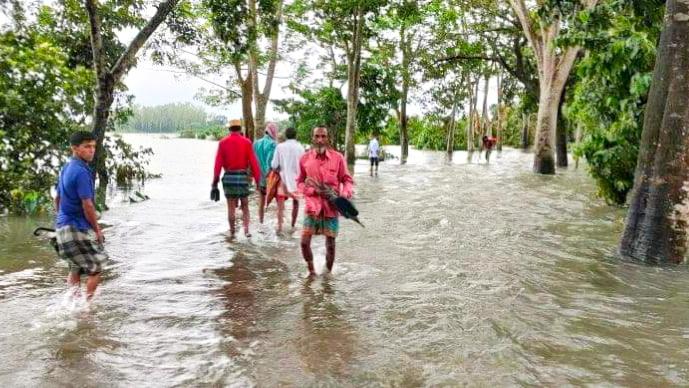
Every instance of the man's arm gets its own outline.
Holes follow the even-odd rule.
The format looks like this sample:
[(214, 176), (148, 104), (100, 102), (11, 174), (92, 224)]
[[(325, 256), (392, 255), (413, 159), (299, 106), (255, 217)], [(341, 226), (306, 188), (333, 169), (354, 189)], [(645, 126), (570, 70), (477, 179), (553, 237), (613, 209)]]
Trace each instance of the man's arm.
[(98, 224), (97, 219), (97, 215), (95, 207), (93, 200), (89, 198), (90, 199), (82, 199), (81, 201), (85, 216), (87, 220), (95, 232), (98, 242), (103, 243), (104, 239), (102, 232)]
[(60, 201), (60, 197), (58, 193), (55, 198), (54, 201), (54, 205), (56, 213), (59, 212)]
[(344, 158), (340, 158), (340, 166), (338, 170), (338, 180), (341, 185), (340, 196), (347, 198), (351, 198), (353, 195), (353, 179), (349, 172), (346, 164)]
[(219, 179), (221, 169), (224, 163), (221, 147), (221, 142), (220, 144), (219, 142), (218, 147), (216, 154), (214, 169), (213, 177), (212, 186), (217, 186)]

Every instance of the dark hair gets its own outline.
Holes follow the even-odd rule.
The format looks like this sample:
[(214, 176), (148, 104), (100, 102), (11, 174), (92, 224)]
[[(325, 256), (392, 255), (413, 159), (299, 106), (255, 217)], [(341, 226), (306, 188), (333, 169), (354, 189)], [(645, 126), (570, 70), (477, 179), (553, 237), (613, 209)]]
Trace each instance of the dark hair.
[(242, 127), (240, 126), (230, 126), (229, 129), (230, 132), (236, 132), (241, 131)]
[(285, 130), (285, 137), (288, 139), (295, 139), (297, 135), (297, 131), (295, 128), (291, 127), (290, 127)]
[(70, 145), (74, 146), (78, 146), (84, 143), (85, 142), (92, 141), (96, 141), (97, 137), (93, 134), (91, 132), (85, 131), (78, 131), (73, 133), (70, 137)]

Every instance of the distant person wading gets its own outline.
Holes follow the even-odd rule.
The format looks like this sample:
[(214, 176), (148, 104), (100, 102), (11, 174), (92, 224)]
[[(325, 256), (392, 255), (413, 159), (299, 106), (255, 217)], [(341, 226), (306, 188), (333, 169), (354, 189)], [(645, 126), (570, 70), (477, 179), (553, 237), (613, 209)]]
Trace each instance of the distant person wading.
[(265, 207), (266, 203), (266, 177), (271, 167), (271, 164), (276, 147), (278, 128), (276, 123), (270, 122), (266, 124), (266, 127), (264, 137), (254, 143), (253, 147), (259, 164), (261, 177), (258, 185), (259, 197), (259, 205), (258, 209), (259, 221), (262, 224), (264, 220)]
[(273, 157), (271, 165), (272, 169), (278, 171), (280, 175), (281, 181), (277, 194), (278, 211), (277, 218), (278, 223), (277, 230), (278, 234), (282, 232), (285, 204), (287, 198), (292, 198), (293, 209), (292, 207), (291, 227), (294, 228), (298, 214), (299, 208), (297, 181), (299, 173), (299, 163), (300, 159), (304, 153), (304, 148), (296, 139), (297, 132), (295, 128), (287, 128), (285, 132), (286, 140), (282, 143), (278, 144)]
[(255, 155), (250, 140), (241, 135), (241, 120), (231, 120), (228, 125), (230, 134), (220, 141), (216, 155), (211, 195), (211, 199), (219, 201), (219, 191), (217, 187), (220, 180), (220, 173), (223, 168), (222, 184), (227, 203), (229, 229), (230, 237), (235, 237), (235, 213), (238, 200), (241, 204), (244, 232), (247, 237), (251, 236), (249, 227), (250, 221), (248, 198), (250, 194), (247, 169), (250, 168), (256, 184), (260, 188), (261, 174), (260, 169)]
[(368, 147), (369, 151), (370, 165), (370, 175), (373, 176), (374, 174), (374, 166), (375, 168), (375, 175), (378, 176), (378, 170), (379, 160), (380, 148), (378, 140), (376, 135), (372, 135)]

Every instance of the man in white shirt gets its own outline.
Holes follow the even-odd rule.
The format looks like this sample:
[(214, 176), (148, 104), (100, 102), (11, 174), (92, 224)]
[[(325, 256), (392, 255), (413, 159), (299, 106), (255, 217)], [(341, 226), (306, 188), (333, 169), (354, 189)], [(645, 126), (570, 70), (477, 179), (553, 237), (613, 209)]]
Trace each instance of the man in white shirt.
[(371, 165), (370, 170), (370, 175), (373, 176), (374, 172), (374, 165), (375, 167), (375, 175), (378, 176), (379, 153), (380, 149), (378, 140), (376, 135), (372, 135), (368, 146), (369, 152), (369, 156)]
[(271, 164), (271, 168), (279, 171), (281, 182), (276, 198), (278, 206), (278, 222), (277, 233), (282, 233), (282, 229), (285, 206), (285, 200), (292, 197), (293, 203), (291, 225), (294, 229), (299, 210), (299, 203), (297, 197), (297, 178), (299, 175), (299, 161), (304, 152), (304, 148), (296, 139), (297, 132), (295, 128), (290, 127), (285, 130), (285, 141), (277, 145)]

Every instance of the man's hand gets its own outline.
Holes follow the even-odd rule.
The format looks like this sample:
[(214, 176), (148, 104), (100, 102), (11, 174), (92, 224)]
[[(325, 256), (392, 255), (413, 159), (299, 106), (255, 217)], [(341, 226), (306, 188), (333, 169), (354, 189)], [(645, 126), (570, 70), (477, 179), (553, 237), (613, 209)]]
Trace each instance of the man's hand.
[(94, 233), (96, 233), (96, 239), (98, 243), (102, 244), (106, 241), (105, 240), (104, 236), (101, 230), (98, 230)]
[(213, 201), (219, 201), (220, 197), (220, 193), (216, 183), (215, 182), (212, 186), (212, 189), (210, 195), (210, 199)]

